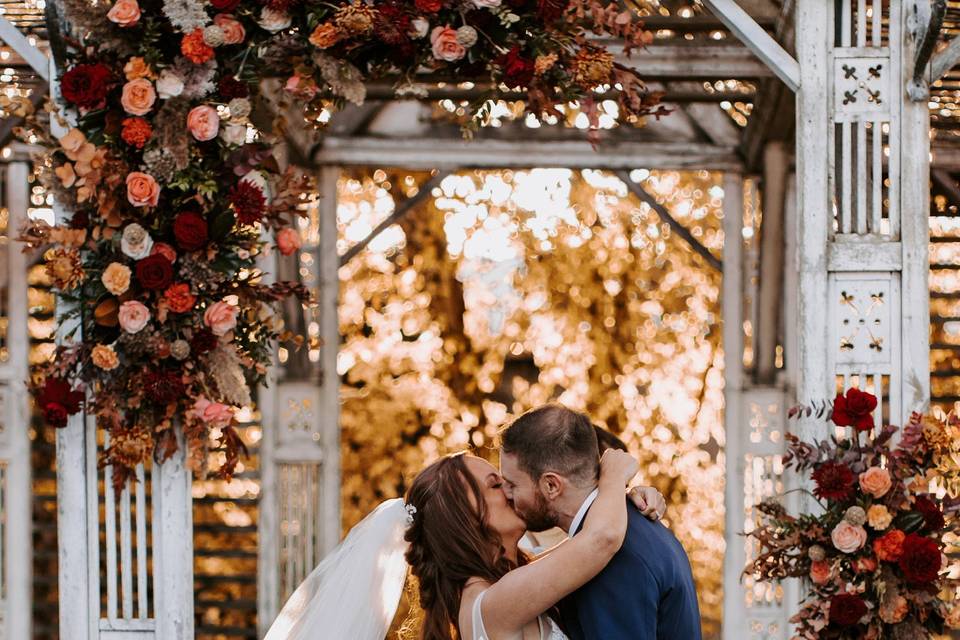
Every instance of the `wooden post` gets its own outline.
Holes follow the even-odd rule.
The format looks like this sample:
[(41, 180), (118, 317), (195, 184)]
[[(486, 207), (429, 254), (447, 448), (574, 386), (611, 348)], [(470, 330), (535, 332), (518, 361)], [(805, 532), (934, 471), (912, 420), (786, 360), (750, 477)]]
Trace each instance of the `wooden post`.
[(13, 240), (26, 220), (29, 203), (29, 165), (22, 160), (7, 164), (5, 177), (6, 205), (8, 211), (6, 257), (7, 279), (6, 305), (8, 325), (4, 341), (8, 354), (4, 387), (5, 412), (0, 443), (6, 468), (3, 472), (5, 486), (0, 486), (0, 501), (5, 517), (5, 534), (1, 542), (3, 572), (0, 576), (0, 584), (5, 585), (6, 603), (4, 614), (5, 637), (13, 639), (29, 638), (31, 625), (32, 538), (30, 443), (28, 435), (30, 412), (26, 384), (29, 373), (29, 346), (27, 298), (27, 261), (21, 245)]

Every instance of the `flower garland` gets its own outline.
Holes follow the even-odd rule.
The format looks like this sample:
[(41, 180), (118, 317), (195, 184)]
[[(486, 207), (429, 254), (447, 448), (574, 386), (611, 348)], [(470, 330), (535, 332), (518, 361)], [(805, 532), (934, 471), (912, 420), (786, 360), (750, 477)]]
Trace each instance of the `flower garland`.
[[(897, 429), (887, 425), (873, 438), (865, 436), (873, 431), (877, 397), (854, 388), (835, 400), (830, 418), (836, 426), (852, 427), (853, 438), (831, 438), (808, 444), (790, 433), (785, 466), (801, 472), (811, 471), (814, 497), (822, 502), (822, 513), (792, 516), (774, 499), (758, 505), (762, 522), (748, 535), (758, 541), (760, 553), (745, 570), (765, 582), (791, 577), (808, 578), (806, 595), (799, 612), (792, 618), (798, 638), (875, 639), (887, 638), (924, 640), (947, 629), (960, 629), (960, 609), (953, 600), (960, 584), (955, 571), (944, 571), (946, 546), (960, 540), (958, 472), (954, 463), (944, 464), (957, 435), (957, 420), (952, 417), (938, 419), (914, 414), (896, 446), (891, 441)], [(795, 412), (811, 413), (812, 409), (798, 408)]]

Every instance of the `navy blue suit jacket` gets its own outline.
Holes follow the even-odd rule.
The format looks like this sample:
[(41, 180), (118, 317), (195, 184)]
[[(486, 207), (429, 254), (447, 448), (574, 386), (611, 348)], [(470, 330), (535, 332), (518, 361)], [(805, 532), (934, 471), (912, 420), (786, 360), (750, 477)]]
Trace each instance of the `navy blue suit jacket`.
[(701, 640), (700, 618), (696, 591), (688, 558), (681, 544), (663, 524), (649, 520), (628, 502), (628, 529), (623, 546), (601, 573), (562, 602), (560, 608), (562, 626), (572, 640)]

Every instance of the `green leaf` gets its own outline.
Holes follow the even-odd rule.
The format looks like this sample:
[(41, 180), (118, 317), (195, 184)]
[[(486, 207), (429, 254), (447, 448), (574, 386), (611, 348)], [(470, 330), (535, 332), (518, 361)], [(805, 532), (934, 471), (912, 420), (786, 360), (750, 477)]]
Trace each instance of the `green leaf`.
[(210, 237), (215, 240), (220, 240), (224, 238), (229, 234), (235, 223), (235, 215), (230, 211), (226, 211), (217, 215), (212, 222), (210, 229)]

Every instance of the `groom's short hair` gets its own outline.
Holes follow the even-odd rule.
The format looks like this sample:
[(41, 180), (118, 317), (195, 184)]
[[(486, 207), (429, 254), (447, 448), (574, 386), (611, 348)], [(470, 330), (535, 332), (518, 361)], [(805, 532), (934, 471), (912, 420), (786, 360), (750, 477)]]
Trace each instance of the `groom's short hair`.
[(597, 436), (593, 425), (588, 416), (558, 404), (548, 404), (527, 412), (518, 418), (501, 433), (501, 449), (506, 453), (517, 456), (519, 467), (536, 481), (546, 472), (552, 471), (582, 485), (588, 485), (596, 482), (599, 471), (599, 452)]

